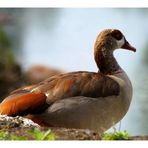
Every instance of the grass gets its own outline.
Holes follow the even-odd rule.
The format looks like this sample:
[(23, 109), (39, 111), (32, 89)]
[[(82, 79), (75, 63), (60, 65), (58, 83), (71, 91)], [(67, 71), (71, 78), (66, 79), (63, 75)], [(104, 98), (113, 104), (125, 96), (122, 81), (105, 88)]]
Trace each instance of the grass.
[[(55, 134), (51, 132), (51, 130), (50, 129), (46, 131), (40, 131), (40, 130), (36, 128), (30, 131), (18, 132), (16, 132), (0, 131), (0, 140), (55, 140), (56, 138)], [(129, 135), (127, 131), (116, 131), (112, 133), (105, 133), (103, 134), (101, 139), (104, 140), (128, 140), (130, 136)]]
[(55, 135), (52, 133), (50, 129), (44, 132), (39, 131), (39, 129), (35, 128), (33, 133), (32, 133), (35, 138), (35, 140), (54, 140), (55, 139)]
[(19, 133), (19, 134), (17, 133), (5, 131), (0, 131), (0, 140), (53, 140), (55, 139), (55, 135), (52, 133), (50, 129), (46, 131), (40, 131), (39, 129), (35, 128), (34, 130), (25, 132), (26, 133)]
[[(81, 131), (79, 131), (79, 133), (76, 129), (77, 132), (69, 131), (68, 131), (64, 129), (60, 129), (60, 133), (58, 130), (53, 132), (51, 129), (41, 129), (43, 130), (36, 128), (20, 128), (16, 127), (11, 129), (7, 128), (0, 129), (0, 140), (52, 140), (61, 139), (61, 140), (66, 138), (68, 140), (73, 139), (82, 140), (82, 138), (80, 138), (81, 136), (86, 136), (87, 134)], [(126, 140), (130, 139), (130, 136), (127, 131), (117, 131), (114, 127), (114, 132), (110, 133), (104, 133), (100, 138), (100, 134), (98, 138), (96, 134), (96, 136), (95, 138), (99, 140)], [(88, 139), (94, 139), (93, 135), (91, 134), (90, 134)], [(81, 135), (80, 137), (78, 137), (78, 133)], [(83, 139), (87, 140), (85, 138)]]
[(11, 134), (8, 132), (0, 132), (0, 140), (28, 140), (27, 137), (14, 135), (15, 134)]
[(102, 136), (102, 140), (128, 140), (130, 136), (127, 131), (118, 131), (117, 133), (117, 131), (113, 133), (106, 133)]

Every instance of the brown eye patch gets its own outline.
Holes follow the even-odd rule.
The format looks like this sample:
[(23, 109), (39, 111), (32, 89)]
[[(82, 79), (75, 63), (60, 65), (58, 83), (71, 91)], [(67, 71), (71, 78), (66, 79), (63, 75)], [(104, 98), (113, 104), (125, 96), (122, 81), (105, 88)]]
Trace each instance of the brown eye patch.
[(118, 30), (113, 30), (111, 33), (112, 37), (113, 37), (117, 40), (121, 40), (123, 36), (121, 32)]

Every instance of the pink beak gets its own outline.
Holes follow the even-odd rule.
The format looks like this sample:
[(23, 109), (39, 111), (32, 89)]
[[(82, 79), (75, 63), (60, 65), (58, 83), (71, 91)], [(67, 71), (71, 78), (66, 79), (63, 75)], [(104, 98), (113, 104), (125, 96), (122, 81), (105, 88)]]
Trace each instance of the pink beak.
[(129, 50), (136, 52), (136, 48), (132, 46), (128, 43), (129, 42), (125, 40), (125, 43), (121, 48)]

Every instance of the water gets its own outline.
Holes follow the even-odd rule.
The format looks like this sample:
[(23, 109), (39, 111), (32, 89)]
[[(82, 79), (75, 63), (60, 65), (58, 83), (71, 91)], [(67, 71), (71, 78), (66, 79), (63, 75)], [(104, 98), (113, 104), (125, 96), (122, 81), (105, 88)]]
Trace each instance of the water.
[(147, 76), (148, 72), (148, 60), (143, 60), (148, 58), (148, 53), (146, 48), (146, 44), (148, 35), (148, 9), (101, 9), (21, 9), (15, 10), (16, 20), (17, 20), (13, 30), (17, 30), (17, 37), (16, 48), (19, 48), (23, 54), (18, 59), (22, 64), (25, 69), (31, 65), (40, 63), (46, 65), (54, 67), (67, 71), (77, 71), (82, 70), (93, 71), (97, 71), (97, 68), (94, 62), (93, 55), (93, 48), (96, 37), (101, 30), (107, 28), (117, 28), (121, 30), (125, 35), (130, 43), (137, 48), (137, 52), (133, 53), (128, 51), (119, 50), (115, 52), (115, 56), (122, 68), (126, 71), (132, 82), (134, 90), (134, 94), (133, 98), (132, 103), (128, 112), (122, 121), (121, 126), (121, 130), (126, 130), (130, 133), (135, 135), (142, 134), (140, 135), (148, 134), (148, 114), (148, 80)]

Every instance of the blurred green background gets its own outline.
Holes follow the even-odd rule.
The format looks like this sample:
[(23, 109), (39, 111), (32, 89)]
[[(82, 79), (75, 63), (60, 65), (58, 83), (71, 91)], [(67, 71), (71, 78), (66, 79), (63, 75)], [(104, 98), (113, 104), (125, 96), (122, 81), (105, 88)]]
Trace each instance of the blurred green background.
[[(140, 9), (135, 9), (133, 8), (129, 9), (125, 8), (121, 9), (101, 8), (96, 9), (92, 8), (87, 9), (85, 8), (80, 9), (78, 8), (74, 8), (40, 9), (35, 8), (31, 9), (28, 8), (24, 9), (1, 8), (0, 11), (0, 81), (0, 91), (5, 95), (12, 90), (25, 84), (23, 73), (29, 69), (33, 65), (43, 65), (46, 67), (50, 67), (64, 71), (77, 71), (81, 70), (90, 71), (97, 71), (93, 56), (93, 48), (96, 37), (101, 30), (107, 28), (115, 28), (119, 29), (123, 32), (130, 43), (137, 48), (137, 52), (135, 53), (123, 50), (118, 50), (115, 52), (115, 56), (121, 66), (128, 74), (133, 84), (134, 92), (132, 103), (128, 112), (121, 123), (121, 130), (126, 130), (132, 134), (148, 134), (148, 106), (148, 33), (148, 9), (144, 8)], [(10, 91), (5, 91), (8, 87)], [(119, 125), (115, 126), (118, 130)]]

